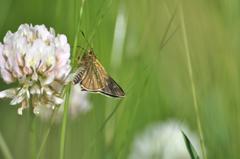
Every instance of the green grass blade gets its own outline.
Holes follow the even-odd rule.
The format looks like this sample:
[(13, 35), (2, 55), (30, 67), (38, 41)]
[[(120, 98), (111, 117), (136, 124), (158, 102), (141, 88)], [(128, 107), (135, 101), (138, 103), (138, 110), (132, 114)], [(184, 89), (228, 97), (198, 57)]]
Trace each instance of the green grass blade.
[[(64, 110), (63, 121), (61, 131), (60, 149), (60, 159), (64, 159), (65, 145), (66, 130), (67, 124), (68, 115), (68, 111), (70, 99), (71, 89), (71, 85), (68, 85), (66, 89), (66, 96), (64, 106)], [(71, 63), (73, 68), (75, 67), (76, 63), (76, 56), (77, 48), (78, 38), (80, 30), (80, 26), (81, 20), (83, 14), (83, 10), (85, 2), (85, 0), (82, 0), (81, 6), (79, 10), (79, 15), (77, 27), (76, 35), (74, 39), (74, 44), (71, 59), (72, 63)]]
[(13, 159), (13, 158), (7, 145), (0, 131), (0, 148), (2, 151), (3, 155), (5, 158), (6, 159)]
[(81, 2), (81, 6), (79, 10), (78, 20), (77, 24), (77, 28), (76, 33), (74, 39), (73, 49), (71, 59), (72, 63), (71, 63), (74, 69), (75, 67), (77, 66), (75, 66), (77, 62), (76, 59), (77, 59), (76, 57), (78, 42), (79, 35), (81, 28), (80, 30), (81, 26), (81, 21), (83, 13), (84, 3), (85, 5), (85, 0), (82, 0)]
[(204, 136), (202, 128), (202, 124), (200, 118), (200, 113), (199, 106), (197, 98), (196, 88), (193, 75), (193, 71), (191, 59), (190, 55), (190, 51), (189, 46), (187, 34), (185, 24), (184, 16), (182, 8), (181, 8), (180, 12), (181, 28), (182, 26), (183, 39), (185, 50), (187, 61), (188, 72), (190, 80), (191, 88), (192, 92), (193, 104), (196, 117), (196, 120), (199, 134), (200, 138), (200, 142), (202, 151), (203, 158), (206, 159), (207, 159), (206, 147), (205, 145)]
[(105, 127), (108, 122), (112, 117), (118, 109), (121, 104), (123, 100), (120, 100), (115, 107), (108, 117), (105, 119), (102, 125), (99, 130), (100, 131), (102, 131)]
[(61, 131), (60, 149), (60, 159), (64, 159), (65, 146), (66, 130), (67, 126), (68, 112), (69, 105), (70, 99), (71, 89), (71, 85), (68, 85), (66, 89), (66, 95), (65, 99), (64, 108), (63, 121)]
[[(167, 36), (169, 32), (173, 22), (176, 16), (177, 11), (177, 7), (176, 7), (173, 14), (172, 15), (170, 19), (168, 24), (167, 25), (166, 29), (163, 35), (162, 39), (160, 43), (160, 50), (163, 48), (168, 40), (169, 39), (171, 38), (167, 38)], [(170, 37), (172, 37), (171, 35)]]
[(184, 138), (185, 143), (188, 151), (191, 157), (191, 159), (200, 159), (199, 156), (196, 151), (192, 144), (186, 135), (183, 131), (181, 131)]

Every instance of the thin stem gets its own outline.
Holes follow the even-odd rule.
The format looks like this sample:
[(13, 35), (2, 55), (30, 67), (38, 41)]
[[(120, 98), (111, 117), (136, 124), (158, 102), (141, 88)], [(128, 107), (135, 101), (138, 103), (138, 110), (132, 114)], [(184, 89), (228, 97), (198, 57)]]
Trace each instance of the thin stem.
[(36, 153), (36, 121), (35, 114), (33, 112), (34, 109), (32, 105), (32, 103), (30, 100), (31, 105), (30, 103), (30, 107), (28, 111), (29, 118), (29, 122), (30, 136), (30, 154), (31, 158), (35, 158), (36, 156), (35, 157)]
[[(68, 111), (70, 99), (71, 89), (71, 85), (68, 85), (66, 88), (64, 108), (63, 122), (62, 125), (61, 132), (60, 149), (60, 159), (64, 159), (65, 145), (66, 130), (68, 117)], [(71, 59), (72, 63), (71, 63), (74, 68), (76, 64), (76, 55), (78, 39), (79, 34), (80, 30), (80, 26), (81, 20), (83, 14), (83, 10), (85, 2), (85, 0), (82, 0), (81, 6), (79, 11), (79, 15), (77, 27), (76, 35), (74, 39), (74, 43), (72, 55)]]
[(66, 91), (65, 95), (66, 94), (64, 106), (63, 122), (62, 125), (61, 132), (60, 147), (60, 159), (64, 159), (65, 146), (66, 130), (67, 126), (68, 112), (70, 98), (71, 90), (71, 85), (69, 85), (66, 87)]
[(30, 132), (31, 142), (30, 140), (31, 146), (30, 144), (31, 148), (31, 158), (36, 158), (35, 154), (36, 156), (36, 122), (35, 117), (33, 117), (29, 120), (33, 120), (31, 121), (31, 125), (30, 130), (31, 128)]
[(118, 109), (122, 102), (122, 100), (120, 100), (117, 104), (113, 110), (110, 114), (109, 116), (108, 114), (108, 116), (104, 121), (102, 125), (99, 130), (99, 132), (103, 131), (103, 130), (108, 122), (112, 117)]
[(0, 131), (0, 148), (2, 151), (3, 156), (7, 159), (13, 159), (13, 158), (7, 145)]
[(205, 143), (204, 138), (200, 116), (199, 107), (197, 99), (195, 83), (194, 82), (192, 66), (191, 62), (189, 46), (188, 45), (188, 40), (185, 25), (183, 11), (181, 7), (180, 11), (181, 25), (182, 26), (183, 38), (187, 60), (187, 64), (189, 76), (191, 84), (192, 93), (193, 101), (194, 108), (196, 117), (198, 130), (200, 138), (200, 142), (202, 151), (202, 155), (204, 159), (207, 159), (207, 156)]
[(168, 24), (165, 32), (164, 32), (162, 40), (160, 44), (160, 48), (161, 50), (164, 46), (166, 42), (167, 41), (169, 41), (165, 39), (167, 39), (167, 36), (173, 22), (173, 21), (175, 18), (177, 12), (177, 8), (176, 6), (174, 13), (172, 15)]
[(83, 14), (83, 10), (85, 2), (85, 0), (82, 0), (81, 6), (79, 12), (79, 16), (78, 20), (77, 29), (74, 40), (73, 51), (72, 58), (71, 62), (72, 60), (72, 66), (75, 67), (76, 62), (75, 58), (76, 59), (77, 46), (79, 34), (80, 33), (80, 29), (81, 19)]

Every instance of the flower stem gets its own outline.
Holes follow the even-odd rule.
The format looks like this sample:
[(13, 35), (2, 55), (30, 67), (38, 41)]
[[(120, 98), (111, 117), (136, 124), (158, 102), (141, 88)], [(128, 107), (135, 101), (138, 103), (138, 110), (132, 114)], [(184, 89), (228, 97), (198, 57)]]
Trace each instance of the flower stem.
[(64, 107), (63, 123), (62, 124), (61, 132), (60, 147), (60, 159), (64, 159), (65, 142), (66, 132), (67, 123), (68, 115), (68, 111), (70, 98), (71, 90), (71, 85), (70, 85), (66, 86), (65, 100)]
[(34, 117), (31, 122), (32, 122), (31, 127), (31, 133), (30, 131), (31, 135), (31, 146), (30, 144), (31, 148), (31, 154), (32, 158), (37, 158), (35, 157), (36, 153), (36, 122)]
[(36, 158), (35, 154), (36, 156), (36, 122), (35, 118), (36, 119), (34, 114), (33, 113), (33, 108), (31, 104), (29, 111), (29, 121), (30, 137), (30, 154), (31, 158)]
[(194, 104), (193, 102), (196, 117), (197, 125), (200, 138), (200, 142), (202, 151), (202, 155), (204, 159), (207, 159), (206, 147), (205, 145), (204, 138), (200, 116), (199, 107), (197, 99), (195, 83), (194, 82), (192, 66), (191, 62), (189, 46), (188, 45), (188, 40), (185, 25), (183, 12), (182, 7), (180, 11), (181, 24), (183, 33), (183, 37), (185, 49), (187, 60), (187, 64), (189, 76), (191, 84), (192, 94), (193, 100)]

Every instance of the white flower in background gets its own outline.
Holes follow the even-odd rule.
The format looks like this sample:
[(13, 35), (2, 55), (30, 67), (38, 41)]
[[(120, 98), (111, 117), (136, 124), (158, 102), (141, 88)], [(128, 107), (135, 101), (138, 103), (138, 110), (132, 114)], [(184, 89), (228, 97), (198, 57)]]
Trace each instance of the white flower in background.
[[(77, 118), (80, 115), (89, 112), (91, 109), (91, 104), (88, 99), (87, 92), (81, 91), (81, 89), (79, 85), (74, 85), (71, 94), (71, 96), (69, 108), (69, 116), (73, 119)], [(42, 119), (47, 121), (48, 120), (51, 118), (53, 111), (52, 109), (47, 109), (47, 108), (43, 106), (37, 108), (39, 113), (38, 112), (38, 116)], [(55, 121), (59, 122), (62, 119), (64, 110), (63, 104), (59, 109), (57, 113), (56, 111)]]
[[(198, 140), (197, 136), (193, 133), (184, 125), (178, 122), (174, 121), (167, 121), (169, 122), (162, 123), (158, 123), (150, 126), (145, 129), (144, 132), (136, 136), (134, 140), (130, 154), (128, 158), (131, 159), (190, 159), (190, 156), (185, 145), (184, 139), (181, 130), (183, 130), (187, 135), (198, 152), (199, 148)], [(198, 154), (200, 154), (199, 151)]]
[(17, 82), (17, 87), (5, 90), (0, 92), (0, 98), (11, 98), (11, 105), (21, 104), (21, 106), (18, 110), (18, 114), (22, 114), (22, 110), (31, 106), (35, 114), (39, 112), (35, 108), (43, 106), (47, 108), (52, 108), (63, 103), (63, 99), (61, 96), (63, 87), (68, 76), (71, 70), (70, 61), (70, 45), (68, 44), (66, 36), (62, 34), (55, 35), (54, 29), (50, 28), (50, 31), (43, 25), (38, 25), (34, 26), (26, 24), (22, 24), (15, 33), (7, 32), (2, 43), (0, 43), (0, 72), (1, 76), (6, 83), (10, 83)]
[(91, 109), (91, 104), (88, 99), (87, 92), (83, 91), (81, 91), (81, 89), (79, 85), (75, 85), (74, 87), (73, 85), (72, 93), (69, 110), (70, 115), (72, 118), (76, 118), (78, 115), (79, 114), (84, 113), (82, 114), (89, 112)]

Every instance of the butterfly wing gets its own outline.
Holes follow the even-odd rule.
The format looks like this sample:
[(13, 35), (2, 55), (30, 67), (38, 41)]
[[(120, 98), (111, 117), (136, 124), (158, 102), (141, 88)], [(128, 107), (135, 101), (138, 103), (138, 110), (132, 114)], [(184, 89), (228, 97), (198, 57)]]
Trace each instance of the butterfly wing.
[(108, 75), (104, 68), (98, 60), (92, 50), (89, 50), (82, 58), (80, 63), (80, 67), (79, 71), (75, 77), (73, 81), (74, 84), (79, 83), (80, 83), (81, 89), (85, 91), (102, 93), (102, 94), (113, 97), (123, 97), (125, 94), (122, 88), (109, 76)]
[(108, 77), (106, 80), (106, 84), (105, 87), (101, 89), (100, 93), (102, 93), (109, 96), (114, 97), (124, 97), (125, 95), (125, 94), (122, 88), (109, 76)]
[(107, 76), (107, 74), (105, 70), (98, 60), (96, 59), (95, 55), (90, 55), (83, 58), (83, 67), (86, 67), (82, 70), (86, 70), (83, 73), (82, 79), (80, 83), (82, 88), (85, 90), (90, 91), (98, 91), (105, 87), (105, 80)]

